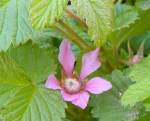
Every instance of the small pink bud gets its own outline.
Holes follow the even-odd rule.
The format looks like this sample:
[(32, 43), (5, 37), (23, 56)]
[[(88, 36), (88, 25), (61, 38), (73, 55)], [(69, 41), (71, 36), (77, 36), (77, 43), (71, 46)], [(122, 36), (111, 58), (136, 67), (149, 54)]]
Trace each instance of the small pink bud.
[(134, 65), (135, 64), (139, 63), (143, 58), (143, 56), (137, 54), (135, 55), (131, 58), (130, 59), (130, 63)]
[(143, 59), (144, 55), (144, 42), (142, 42), (136, 54), (134, 55), (133, 56), (133, 51), (132, 50), (129, 42), (128, 41), (128, 45), (129, 57), (129, 64), (133, 65), (138, 63)]

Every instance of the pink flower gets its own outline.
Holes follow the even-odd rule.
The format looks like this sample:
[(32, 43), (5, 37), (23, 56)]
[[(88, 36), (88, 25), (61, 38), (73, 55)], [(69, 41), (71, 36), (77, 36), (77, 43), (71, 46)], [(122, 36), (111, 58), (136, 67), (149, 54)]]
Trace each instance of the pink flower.
[(82, 59), (82, 66), (81, 71), (79, 76), (77, 77), (74, 72), (75, 58), (75, 57), (71, 49), (71, 45), (68, 40), (63, 40), (60, 46), (59, 59), (59, 61), (63, 68), (63, 72), (64, 72), (62, 79), (59, 82), (53, 74), (49, 75), (48, 79), (46, 82), (45, 86), (48, 88), (55, 90), (60, 90), (62, 96), (65, 101), (68, 101), (77, 106), (83, 109), (85, 109), (88, 103), (90, 95), (88, 93), (99, 94), (112, 88), (112, 86), (110, 82), (100, 77), (95, 77), (88, 81), (86, 78), (88, 75), (95, 71), (99, 68), (101, 64), (98, 58), (99, 50), (98, 48), (95, 50), (85, 54)]

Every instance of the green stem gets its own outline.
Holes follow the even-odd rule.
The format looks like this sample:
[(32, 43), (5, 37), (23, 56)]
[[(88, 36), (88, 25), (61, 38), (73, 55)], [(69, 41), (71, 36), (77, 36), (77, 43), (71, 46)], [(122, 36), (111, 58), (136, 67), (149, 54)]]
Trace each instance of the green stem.
[(71, 118), (77, 121), (81, 119), (78, 119), (78, 116), (76, 116), (75, 112), (70, 109), (71, 110), (66, 110), (66, 113), (71, 117), (73, 117)]
[(90, 48), (88, 44), (75, 32), (74, 32), (70, 26), (64, 22), (60, 20), (59, 22), (60, 23), (56, 25), (58, 30), (62, 33), (63, 33), (65, 37), (66, 37), (79, 46), (82, 50), (87, 51), (89, 51), (93, 48)]

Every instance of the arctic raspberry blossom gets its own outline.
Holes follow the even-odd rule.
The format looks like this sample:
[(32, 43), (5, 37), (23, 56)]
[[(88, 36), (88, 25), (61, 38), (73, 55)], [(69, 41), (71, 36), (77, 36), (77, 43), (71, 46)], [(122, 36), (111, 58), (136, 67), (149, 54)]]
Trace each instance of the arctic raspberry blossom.
[(90, 74), (95, 71), (99, 68), (101, 64), (98, 58), (99, 53), (99, 49), (98, 48), (95, 50), (85, 54), (82, 59), (82, 66), (81, 71), (79, 76), (76, 75), (74, 69), (75, 61), (75, 57), (71, 49), (71, 45), (68, 40), (63, 40), (60, 46), (59, 50), (59, 54), (58, 58), (61, 65), (62, 65), (63, 75), (60, 81), (59, 82), (53, 74), (49, 75), (48, 79), (46, 82), (45, 86), (48, 88), (55, 90), (60, 90), (62, 96), (65, 101), (68, 101), (77, 106), (83, 109), (85, 109), (88, 103), (90, 95), (88, 93), (99, 94), (112, 88), (112, 86), (110, 82), (100, 77), (95, 77), (90, 80), (87, 80), (86, 77)]

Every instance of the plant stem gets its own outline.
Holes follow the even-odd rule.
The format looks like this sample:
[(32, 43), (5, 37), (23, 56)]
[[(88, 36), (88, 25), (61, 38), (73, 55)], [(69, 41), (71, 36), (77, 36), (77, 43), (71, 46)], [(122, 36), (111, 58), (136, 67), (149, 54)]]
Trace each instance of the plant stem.
[(66, 113), (71, 117), (73, 117), (71, 118), (77, 121), (79, 120), (75, 113), (74, 114), (74, 110), (73, 112), (70, 108), (70, 110), (66, 110)]
[(71, 10), (67, 9), (66, 10), (67, 14), (72, 17), (79, 22), (80, 25), (86, 29), (88, 28), (85, 22), (78, 16), (74, 14)]
[[(59, 22), (60, 23), (56, 25), (56, 27), (60, 32), (64, 34), (65, 38), (66, 37), (79, 46), (82, 50), (87, 51), (89, 51), (93, 48), (90, 48), (88, 44), (75, 32), (74, 32), (70, 26), (64, 22), (60, 20)], [(62, 27), (64, 28), (66, 29), (62, 29)]]
[(73, 37), (62, 29), (60, 29), (62, 28), (57, 25), (54, 27), (67, 38), (73, 42), (76, 43), (79, 48), (83, 49), (82, 46), (81, 46), (77, 43), (74, 41)]

